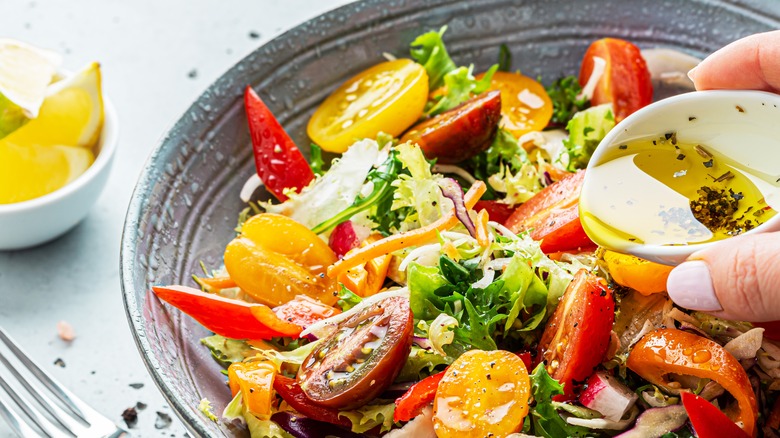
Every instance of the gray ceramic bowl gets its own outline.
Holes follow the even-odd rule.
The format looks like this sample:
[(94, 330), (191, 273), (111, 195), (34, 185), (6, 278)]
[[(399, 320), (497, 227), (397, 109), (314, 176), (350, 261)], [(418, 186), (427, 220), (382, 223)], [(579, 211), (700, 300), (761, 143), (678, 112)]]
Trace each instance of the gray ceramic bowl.
[(196, 101), (169, 132), (151, 156), (133, 194), (124, 229), (121, 256), (122, 288), (128, 316), (140, 351), (159, 388), (189, 429), (197, 436), (244, 436), (245, 432), (221, 426), (204, 418), (196, 409), (201, 398), (209, 398), (219, 412), (230, 399), (220, 369), (197, 340), (208, 332), (194, 321), (149, 294), (150, 284), (193, 284), (189, 275), (199, 271), (200, 260), (211, 266), (219, 266), (224, 247), (233, 236), (237, 214), (243, 207), (237, 195), (243, 182), (254, 170), (241, 96), (243, 87), (251, 83), (300, 146), (309, 144), (304, 128), (313, 110), (337, 85), (361, 70), (382, 60), (381, 52), (406, 56), (409, 42), (419, 33), (449, 25), (446, 42), (457, 63), (475, 63), (480, 71), (496, 61), (500, 43), (507, 43), (513, 52), (513, 66), (530, 76), (541, 75), (548, 82), (562, 74), (574, 74), (590, 41), (606, 36), (625, 38), (643, 47), (671, 47), (701, 57), (740, 37), (757, 32), (780, 28), (780, 2), (769, 0), (665, 0), (577, 1), (565, 0), (487, 1), (418, 0), (368, 1), (344, 6), (298, 26), (263, 46), (229, 70)]

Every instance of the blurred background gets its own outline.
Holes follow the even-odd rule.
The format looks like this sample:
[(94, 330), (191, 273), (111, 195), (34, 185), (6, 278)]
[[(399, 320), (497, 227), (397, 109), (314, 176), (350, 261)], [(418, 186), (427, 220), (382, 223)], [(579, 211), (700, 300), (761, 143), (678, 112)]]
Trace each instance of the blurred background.
[[(120, 295), (119, 270), (119, 247), (123, 220), (132, 189), (148, 155), (164, 133), (208, 85), (254, 49), (293, 26), (333, 8), (346, 4), (347, 0), (165, 0), (136, 0), (129, 2), (114, 0), (0, 0), (0, 38), (16, 39), (62, 53), (66, 70), (76, 70), (93, 60), (101, 63), (103, 71), (103, 91), (116, 107), (119, 118), (120, 141), (108, 185), (86, 220), (66, 235), (40, 247), (22, 251), (0, 252), (0, 325), (25, 348), (30, 355), (81, 398), (114, 421), (123, 425), (122, 412), (134, 407), (139, 417), (131, 431), (135, 437), (185, 436), (185, 431), (154, 385), (143, 364), (130, 333)], [(57, 337), (57, 322), (66, 320), (75, 330), (76, 338), (68, 343)], [(0, 422), (0, 437), (12, 436), (4, 422)]]

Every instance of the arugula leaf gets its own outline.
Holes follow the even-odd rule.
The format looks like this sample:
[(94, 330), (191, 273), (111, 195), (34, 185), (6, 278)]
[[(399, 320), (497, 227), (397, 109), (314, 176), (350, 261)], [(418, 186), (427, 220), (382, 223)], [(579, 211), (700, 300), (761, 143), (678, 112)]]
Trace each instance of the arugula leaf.
[(546, 90), (553, 104), (553, 113), (550, 124), (561, 127), (566, 126), (570, 119), (578, 112), (586, 109), (590, 106), (590, 102), (586, 97), (578, 98), (582, 89), (579, 84), (578, 79), (574, 76), (566, 76), (555, 80)]
[(457, 67), (449, 55), (444, 44), (442, 37), (447, 30), (447, 26), (443, 26), (438, 32), (433, 31), (420, 35), (412, 42), (410, 51), (412, 59), (424, 66), (428, 75), (429, 81), (429, 89), (434, 90), (442, 85), (446, 74), (456, 69)]
[(547, 438), (588, 436), (591, 432), (586, 428), (570, 425), (559, 415), (552, 401), (552, 396), (563, 394), (563, 386), (549, 375), (546, 370), (543, 363), (540, 363), (534, 370), (530, 377), (532, 389), (532, 394), (536, 404), (532, 409), (533, 434)]
[(317, 145), (311, 142), (310, 149), (310, 166), (312, 170), (315, 175), (321, 175), (325, 173), (324, 162), (322, 156), (322, 149)]
[[(491, 176), (499, 174), (505, 169), (508, 169), (513, 173), (521, 172), (525, 164), (530, 164), (527, 152), (519, 143), (514, 135), (503, 128), (499, 128), (495, 138), (489, 148), (483, 152), (468, 160), (466, 165), (471, 171), (475, 178), (479, 180), (488, 181)], [(488, 191), (482, 199), (495, 199), (499, 197), (490, 183), (487, 186)]]
[(328, 230), (349, 219), (356, 214), (380, 203), (387, 197), (392, 198), (394, 190), (392, 183), (397, 177), (401, 169), (401, 164), (396, 150), (391, 149), (387, 159), (377, 168), (370, 171), (366, 177), (366, 181), (373, 183), (373, 190), (367, 195), (358, 194), (351, 206), (332, 217), (315, 226), (312, 230), (315, 234), (319, 234)]
[(507, 44), (503, 43), (499, 46), (498, 65), (498, 71), (509, 72), (511, 68), (512, 56), (511, 52)]

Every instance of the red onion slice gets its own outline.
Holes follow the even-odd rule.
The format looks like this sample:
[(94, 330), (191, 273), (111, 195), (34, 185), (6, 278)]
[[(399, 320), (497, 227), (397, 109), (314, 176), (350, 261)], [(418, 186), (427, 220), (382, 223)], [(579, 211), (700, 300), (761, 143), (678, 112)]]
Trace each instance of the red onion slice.
[(455, 179), (449, 178), (444, 178), (438, 181), (439, 186), (443, 195), (444, 196), (452, 201), (455, 207), (455, 215), (466, 228), (471, 236), (476, 238), (476, 228), (469, 214), (468, 208), (465, 204), (465, 200), (464, 193), (460, 185)]

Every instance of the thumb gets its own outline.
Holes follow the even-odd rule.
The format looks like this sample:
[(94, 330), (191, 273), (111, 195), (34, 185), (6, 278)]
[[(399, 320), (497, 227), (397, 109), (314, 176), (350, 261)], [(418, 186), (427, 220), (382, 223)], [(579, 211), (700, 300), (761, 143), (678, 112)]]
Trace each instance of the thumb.
[(667, 290), (672, 300), (680, 306), (690, 309), (704, 311), (725, 319), (756, 322), (775, 320), (780, 320), (780, 232), (775, 233), (755, 234), (735, 237), (693, 254), (689, 259), (672, 270), (667, 281)]
[(771, 91), (780, 91), (780, 31), (773, 31), (749, 36), (736, 41), (715, 52), (689, 72), (689, 77), (693, 80), (697, 90), (720, 89), (745, 89)]

